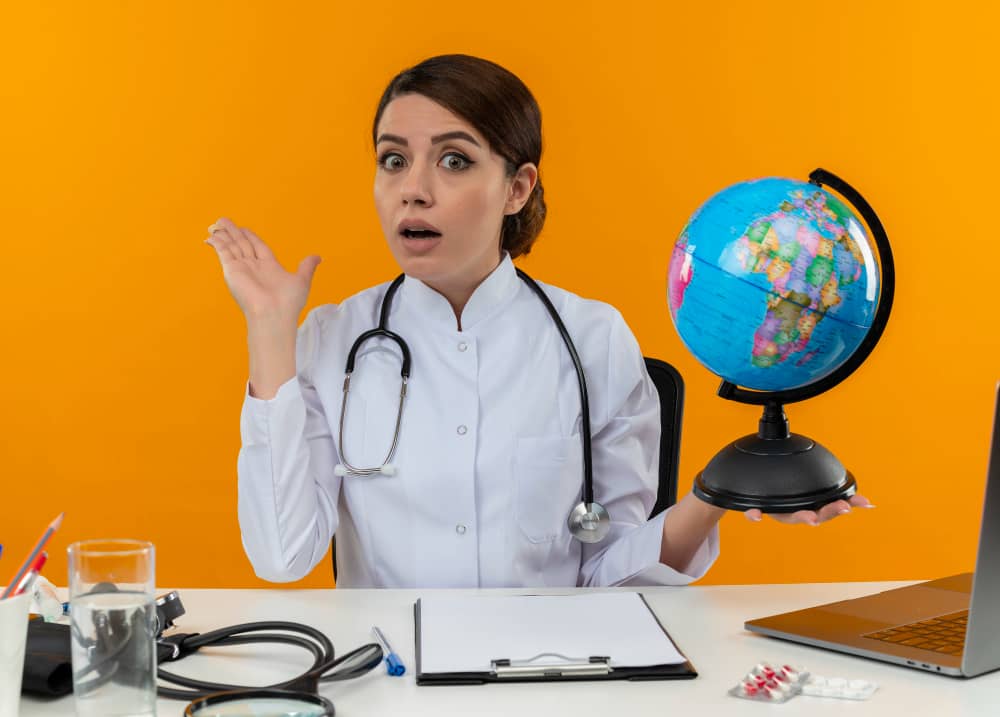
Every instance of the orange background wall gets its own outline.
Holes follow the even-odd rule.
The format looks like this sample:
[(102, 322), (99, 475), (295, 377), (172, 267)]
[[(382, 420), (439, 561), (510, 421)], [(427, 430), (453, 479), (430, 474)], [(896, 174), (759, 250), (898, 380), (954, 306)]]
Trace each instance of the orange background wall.
[[(722, 556), (705, 583), (774, 582), (916, 578), (971, 569), (977, 535), (995, 382), (1000, 377), (995, 174), (997, 165), (996, 10), (959, 3), (768, 2), (738, 3), (512, 2), (480, 6), (465, 2), (311, 3), (220, 2), (23, 4), (6, 7), (0, 34), (0, 200), (3, 412), (0, 416), (0, 542), (7, 544), (0, 583), (56, 512), (68, 512), (53, 545), (49, 576), (65, 583), (65, 546), (74, 539), (128, 535), (156, 542), (161, 586), (259, 586), (243, 553), (236, 518), (237, 423), (246, 371), (243, 321), (223, 282), (204, 229), (222, 214), (254, 228), (290, 266), (309, 252), (323, 255), (309, 306), (341, 299), (395, 274), (371, 205), (374, 156), (368, 126), (380, 91), (395, 72), (434, 53), (467, 52), (496, 60), (524, 78), (544, 109), (546, 146), (542, 166), (551, 215), (538, 246), (522, 266), (540, 278), (620, 307), (646, 351), (680, 367), (688, 388), (681, 471), (684, 485), (725, 442), (755, 429), (758, 410), (715, 398), (716, 380), (683, 349), (667, 316), (664, 279), (671, 245), (690, 213), (712, 193), (736, 181), (770, 175), (801, 177), (821, 165), (853, 183), (879, 211), (893, 244), (899, 281), (895, 309), (883, 341), (863, 368), (833, 392), (788, 410), (793, 429), (821, 440), (853, 471), (877, 507), (818, 527), (751, 524), (735, 513), (722, 520)], [(333, 576), (326, 560), (298, 585), (329, 586)]]

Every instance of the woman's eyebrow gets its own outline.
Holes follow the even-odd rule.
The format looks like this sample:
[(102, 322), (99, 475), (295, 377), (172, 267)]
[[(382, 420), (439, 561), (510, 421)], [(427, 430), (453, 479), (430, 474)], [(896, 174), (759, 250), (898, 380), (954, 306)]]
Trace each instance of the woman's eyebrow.
[(384, 142), (392, 142), (404, 146), (408, 146), (408, 142), (405, 138), (392, 134), (384, 133), (377, 138), (376, 143), (377, 144)]
[(480, 145), (473, 136), (463, 131), (452, 131), (431, 137), (431, 144), (438, 144), (449, 140), (460, 139), (467, 141), (480, 148)]
[[(471, 135), (464, 131), (456, 130), (431, 137), (431, 144), (439, 144), (446, 141), (458, 139), (467, 141), (478, 147), (481, 147), (480, 143)], [(389, 142), (404, 146), (408, 146), (408, 141), (403, 137), (388, 133), (384, 133), (377, 138), (376, 143)]]

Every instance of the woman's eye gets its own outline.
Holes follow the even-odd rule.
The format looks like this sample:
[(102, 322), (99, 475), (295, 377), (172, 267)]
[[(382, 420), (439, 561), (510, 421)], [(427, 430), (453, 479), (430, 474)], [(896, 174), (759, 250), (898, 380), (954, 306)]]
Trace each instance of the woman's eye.
[(379, 160), (380, 166), (387, 170), (396, 170), (405, 166), (405, 159), (399, 154), (394, 152), (383, 155)]
[(454, 171), (460, 171), (468, 168), (473, 163), (469, 159), (460, 154), (454, 153), (448, 153), (441, 158), (441, 163), (446, 169)]

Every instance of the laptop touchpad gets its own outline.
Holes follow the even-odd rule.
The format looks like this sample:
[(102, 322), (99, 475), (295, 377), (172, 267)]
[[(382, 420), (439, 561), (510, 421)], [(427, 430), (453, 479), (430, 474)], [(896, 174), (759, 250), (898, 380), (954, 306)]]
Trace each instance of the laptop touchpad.
[(891, 624), (901, 624), (969, 608), (969, 595), (948, 590), (939, 590), (918, 585), (889, 591), (862, 598), (843, 601), (822, 606), (823, 610)]

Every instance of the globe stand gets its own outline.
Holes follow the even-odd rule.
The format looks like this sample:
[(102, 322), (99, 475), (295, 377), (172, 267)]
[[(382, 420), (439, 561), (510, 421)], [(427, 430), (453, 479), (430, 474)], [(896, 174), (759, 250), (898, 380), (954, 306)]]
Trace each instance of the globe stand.
[(848, 498), (856, 493), (856, 482), (853, 476), (829, 450), (806, 436), (790, 433), (787, 417), (780, 402), (765, 403), (757, 434), (747, 435), (731, 443), (717, 453), (695, 479), (694, 492), (700, 499), (723, 508), (742, 511), (754, 508), (771, 513), (788, 513), (800, 510), (814, 510), (833, 501)]
[(856, 493), (856, 479), (829, 450), (806, 436), (790, 433), (783, 405), (814, 397), (831, 389), (852, 374), (871, 353), (884, 331), (891, 310), (894, 293), (894, 264), (891, 250), (884, 227), (869, 203), (849, 184), (826, 170), (817, 169), (810, 173), (809, 181), (818, 186), (826, 185), (835, 190), (857, 209), (870, 228), (878, 251), (882, 282), (878, 305), (870, 329), (852, 356), (828, 376), (798, 388), (780, 391), (756, 391), (741, 388), (723, 379), (717, 393), (724, 399), (764, 406), (757, 433), (744, 436), (722, 449), (696, 477), (693, 492), (700, 499), (723, 508), (740, 511), (755, 508), (767, 513), (787, 513), (802, 510), (815, 510), (835, 500), (848, 498)]

